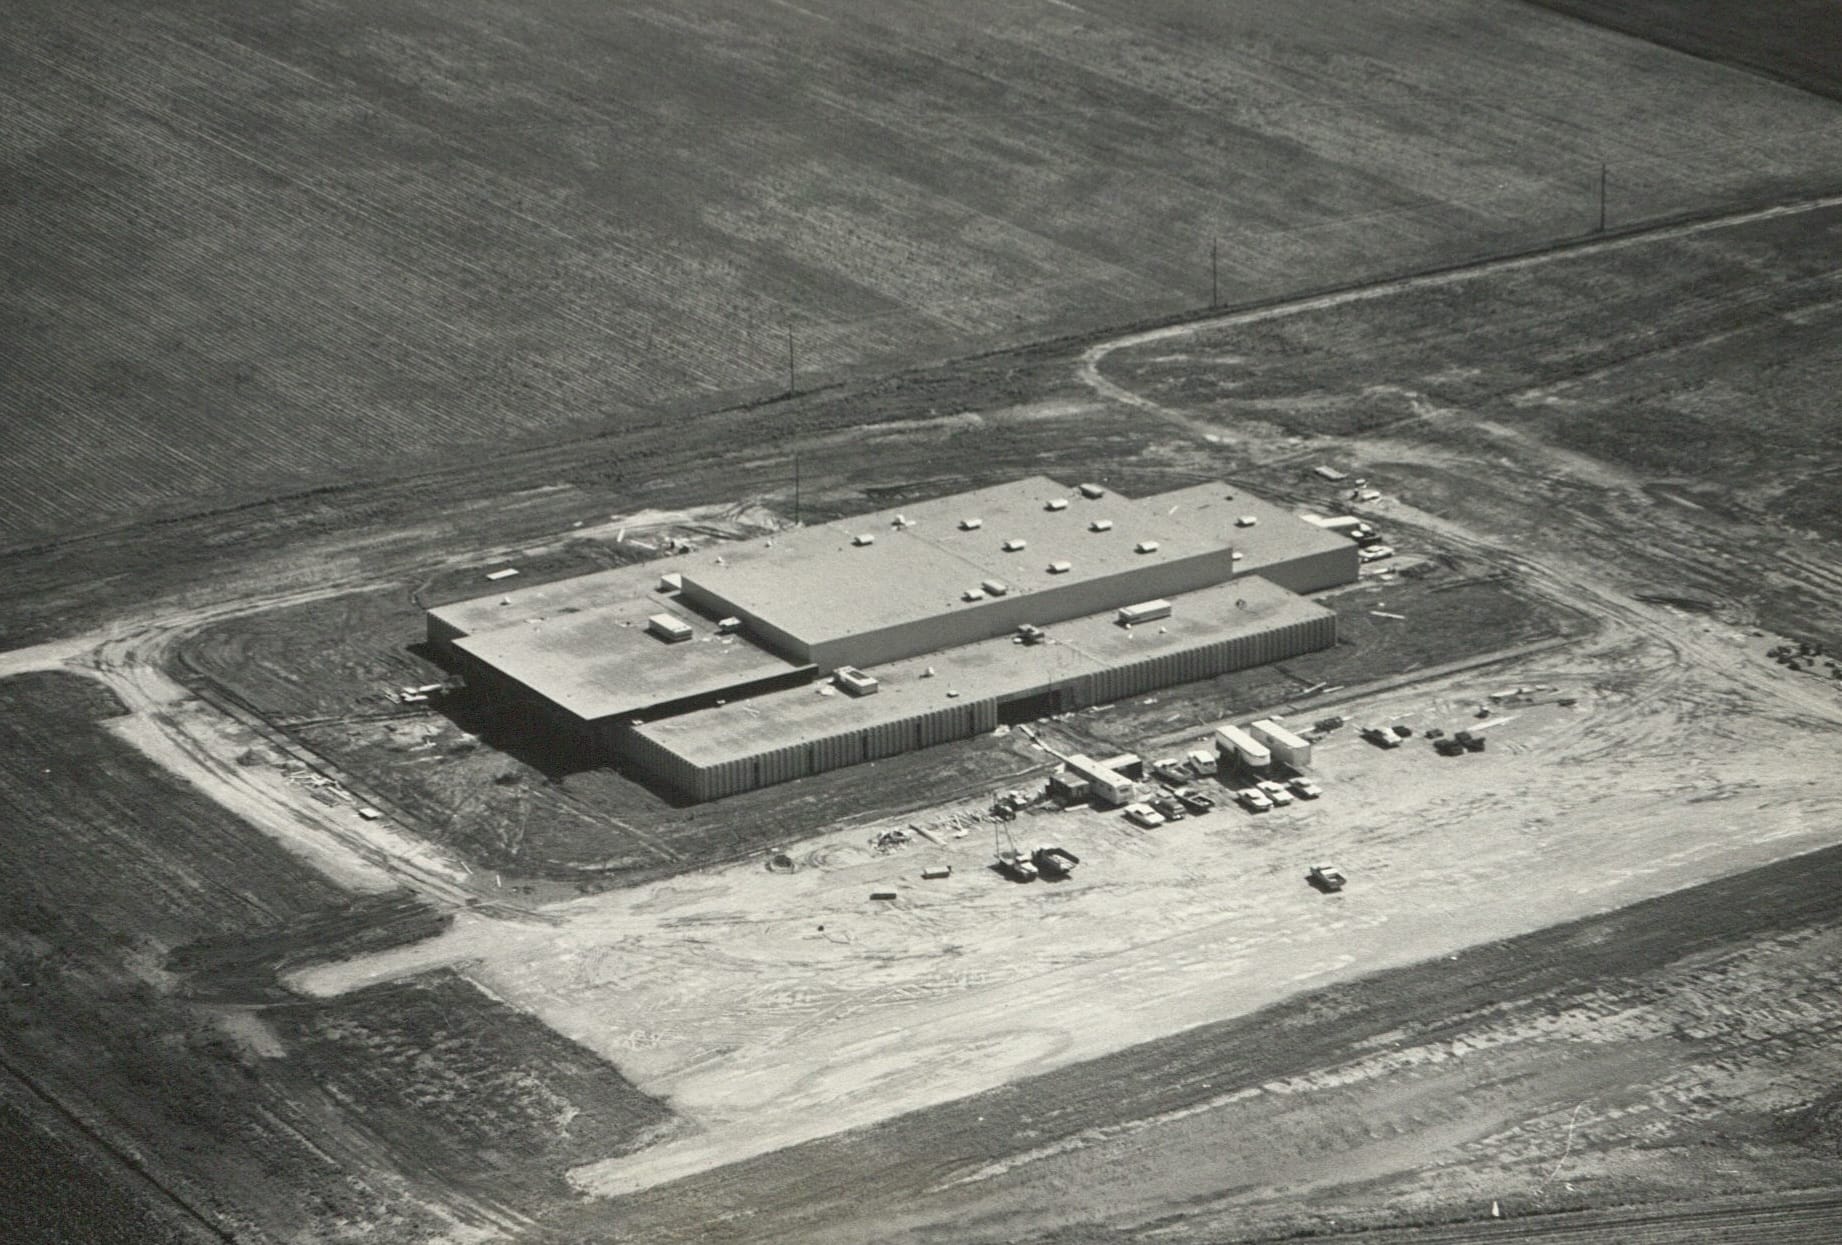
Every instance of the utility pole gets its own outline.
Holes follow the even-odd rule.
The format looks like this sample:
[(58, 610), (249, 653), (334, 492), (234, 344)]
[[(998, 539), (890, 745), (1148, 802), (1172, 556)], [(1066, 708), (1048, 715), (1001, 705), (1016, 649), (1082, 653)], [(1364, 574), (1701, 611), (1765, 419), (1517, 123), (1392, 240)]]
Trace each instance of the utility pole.
[(1211, 247), (1211, 295), (1210, 305), (1213, 309), (1219, 305), (1218, 256), (1219, 240), (1212, 238)]
[(794, 520), (795, 526), (801, 525), (801, 502), (799, 456), (797, 452), (793, 452), (793, 461), (795, 490), (794, 505), (795, 513)]
[(1607, 180), (1607, 165), (1602, 162), (1599, 189), (1599, 207), (1598, 232), (1603, 233), (1606, 229), (1606, 202)]
[(795, 391), (795, 356), (794, 335), (792, 326), (788, 324), (787, 331), (787, 392), (790, 396)]

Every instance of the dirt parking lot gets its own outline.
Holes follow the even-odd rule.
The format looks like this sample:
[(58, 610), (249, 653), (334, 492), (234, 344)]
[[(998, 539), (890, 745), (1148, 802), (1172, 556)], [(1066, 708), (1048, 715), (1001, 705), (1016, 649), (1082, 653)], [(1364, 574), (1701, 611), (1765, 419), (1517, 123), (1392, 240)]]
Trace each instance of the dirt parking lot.
[[(1149, 832), (1092, 810), (1024, 815), (1010, 829), (1022, 844), (1055, 840), (1083, 858), (1072, 880), (1018, 886), (990, 871), (994, 828), (983, 824), (955, 838), (950, 815), (918, 823), (940, 839), (878, 853), (862, 827), (804, 844), (790, 877), (751, 863), (555, 907), (560, 926), (515, 928), (463, 918), (441, 939), (298, 975), (299, 988), (326, 995), (450, 964), (611, 1060), (639, 1084), (703, 1127), (695, 1136), (578, 1169), (572, 1179), (599, 1195), (626, 1193), (1256, 1009), (1293, 993), (1542, 928), (1841, 841), (1842, 783), (1831, 773), (1832, 741), (1817, 725), (1842, 722), (1842, 704), (1830, 692), (1771, 696), (1781, 675), (1764, 658), (1764, 638), (1646, 606), (1636, 624), (1613, 626), (1589, 644), (1535, 664), (1408, 689), (1344, 709), (1356, 720), (1482, 730), (1488, 751), (1443, 759), (1420, 737), (1384, 752), (1343, 729), (1320, 745), (1313, 765), (1327, 789), (1323, 799), (1255, 816), (1230, 807)], [(1578, 700), (1472, 714), (1492, 690), (1547, 684)], [(1344, 893), (1324, 897), (1304, 883), (1308, 865), (1334, 859), (1352, 878)], [(923, 883), (921, 869), (950, 863), (951, 878)]]

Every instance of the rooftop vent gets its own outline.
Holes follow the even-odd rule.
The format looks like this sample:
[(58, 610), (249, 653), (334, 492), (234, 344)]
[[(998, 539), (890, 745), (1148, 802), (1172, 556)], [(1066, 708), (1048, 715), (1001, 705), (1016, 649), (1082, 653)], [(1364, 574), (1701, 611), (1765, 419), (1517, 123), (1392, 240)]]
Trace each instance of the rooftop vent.
[(1049, 511), (1061, 511), (1067, 509), (1069, 502), (1064, 498), (1056, 498), (1048, 501), (1045, 505), (1045, 509)]
[(1072, 568), (1071, 563), (1065, 560), (1052, 561), (1048, 566), (1047, 569), (1050, 574), (1064, 574), (1069, 572)]
[(1112, 530), (1114, 524), (1112, 520), (1106, 519), (1096, 519), (1091, 522), (1089, 526), (1091, 531), (1096, 532), (1104, 532)]
[(1136, 552), (1142, 554), (1148, 554), (1157, 552), (1159, 548), (1159, 542), (1152, 540), (1145, 540), (1137, 543), (1135, 547)]
[(1027, 546), (1027, 542), (1020, 539), (1012, 539), (1002, 542), (1002, 549), (1007, 552), (1016, 552), (1024, 550)]
[(1257, 516), (1247, 515), (1242, 515), (1236, 519), (1236, 527), (1250, 527), (1256, 525), (1258, 521)]
[(1117, 613), (1117, 623), (1128, 627), (1141, 623), (1170, 617), (1172, 612), (1171, 603), (1163, 598), (1122, 608)]
[(694, 633), (692, 627), (680, 619), (668, 614), (656, 614), (648, 618), (647, 631), (669, 644), (683, 642), (692, 639)]
[(853, 537), (852, 544), (859, 547), (874, 545), (876, 537), (870, 534), (858, 534)]
[(970, 531), (982, 528), (982, 519), (975, 517), (961, 519), (959, 525), (960, 530)]
[(1083, 497), (1090, 499), (1099, 499), (1105, 495), (1105, 490), (1101, 486), (1091, 483), (1084, 483), (1078, 486)]
[(873, 694), (879, 690), (878, 680), (856, 668), (851, 666), (841, 666), (834, 671), (833, 678), (837, 686), (851, 696), (858, 697)]

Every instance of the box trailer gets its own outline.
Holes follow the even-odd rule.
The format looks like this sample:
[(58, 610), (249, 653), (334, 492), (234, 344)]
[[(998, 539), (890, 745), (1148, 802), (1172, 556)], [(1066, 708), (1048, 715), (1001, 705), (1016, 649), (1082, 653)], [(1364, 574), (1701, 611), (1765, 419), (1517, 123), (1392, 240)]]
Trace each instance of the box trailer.
[(1128, 802), (1133, 798), (1134, 784), (1130, 779), (1103, 764), (1083, 755), (1074, 755), (1066, 759), (1068, 770), (1087, 781), (1090, 795), (1096, 803), (1108, 806), (1117, 806)]
[(1263, 770), (1270, 765), (1272, 754), (1267, 746), (1247, 731), (1232, 725), (1224, 725), (1217, 728), (1214, 733), (1215, 744), (1219, 754), (1225, 759), (1234, 758), (1250, 769)]
[(1253, 722), (1248, 729), (1253, 736), (1267, 746), (1273, 756), (1294, 769), (1301, 769), (1309, 766), (1311, 757), (1311, 743), (1270, 719)]

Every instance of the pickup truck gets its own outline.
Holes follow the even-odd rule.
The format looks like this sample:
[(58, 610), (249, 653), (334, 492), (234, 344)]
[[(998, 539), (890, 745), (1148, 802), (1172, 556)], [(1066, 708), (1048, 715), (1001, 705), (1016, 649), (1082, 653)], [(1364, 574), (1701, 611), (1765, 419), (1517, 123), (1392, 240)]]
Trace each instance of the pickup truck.
[(1193, 815), (1202, 815), (1213, 809), (1215, 802), (1211, 797), (1193, 788), (1181, 788), (1172, 793), (1174, 798), (1180, 802), (1187, 811)]
[(1183, 786), (1189, 783), (1193, 776), (1184, 763), (1174, 758), (1166, 758), (1155, 761), (1151, 766), (1153, 777), (1171, 787)]
[(1307, 875), (1307, 879), (1312, 885), (1325, 893), (1333, 893), (1341, 890), (1347, 882), (1344, 874), (1334, 865), (1325, 863), (1312, 866)]

